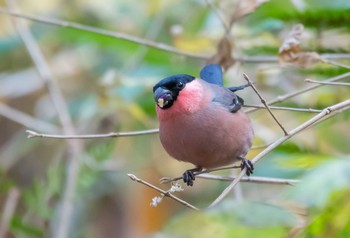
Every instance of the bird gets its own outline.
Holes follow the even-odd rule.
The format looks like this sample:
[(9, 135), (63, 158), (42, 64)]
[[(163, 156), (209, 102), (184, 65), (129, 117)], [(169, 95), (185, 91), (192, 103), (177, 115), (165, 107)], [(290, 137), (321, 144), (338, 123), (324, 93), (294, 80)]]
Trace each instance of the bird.
[(153, 93), (156, 106), (156, 111), (159, 122), (159, 137), (162, 145), (167, 153), (172, 157), (180, 161), (192, 163), (195, 167), (187, 170), (183, 173), (182, 178), (185, 184), (189, 186), (193, 186), (195, 178), (195, 173), (207, 169), (216, 168), (231, 164), (241, 160), (241, 169), (247, 168), (246, 175), (252, 175), (254, 168), (252, 162), (245, 157), (252, 145), (254, 134), (252, 123), (249, 117), (243, 112), (242, 108), (244, 101), (234, 93), (250, 85), (227, 88), (223, 86), (223, 79), (221, 66), (216, 64), (208, 64), (201, 69), (199, 78), (185, 74), (178, 74), (167, 77), (159, 81), (153, 88)]

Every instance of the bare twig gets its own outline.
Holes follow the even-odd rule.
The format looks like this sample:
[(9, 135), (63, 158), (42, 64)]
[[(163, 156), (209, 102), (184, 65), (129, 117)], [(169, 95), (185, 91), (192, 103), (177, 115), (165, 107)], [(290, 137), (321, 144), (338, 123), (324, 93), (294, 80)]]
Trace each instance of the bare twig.
[[(268, 107), (272, 110), (278, 110), (293, 111), (302, 112), (317, 113), (321, 112), (321, 110), (308, 108), (301, 108), (283, 107), (274, 106), (270, 106)], [(244, 104), (244, 107), (252, 108), (265, 109), (266, 109), (266, 107), (262, 105), (256, 105)]]
[(216, 205), (224, 199), (228, 194), (237, 184), (239, 182), (246, 172), (246, 168), (244, 168), (230, 184), (225, 189), (212, 203), (209, 207), (209, 208), (214, 206)]
[(321, 57), (324, 59), (350, 59), (350, 54), (330, 54), (324, 53), (326, 54), (321, 54)]
[[(287, 179), (276, 178), (260, 177), (254, 176), (250, 176), (248, 177), (246, 176), (241, 178), (240, 182), (248, 182), (257, 183), (270, 184), (289, 185), (293, 185), (296, 183), (300, 182), (299, 180)], [(228, 181), (232, 181), (237, 177), (235, 176), (224, 176), (209, 174), (200, 174), (202, 175), (198, 175), (197, 178), (207, 179), (211, 180)]]
[(318, 121), (330, 115), (331, 114), (337, 114), (349, 109), (350, 105), (350, 100), (346, 100), (342, 102), (326, 108), (322, 110), (322, 112), (318, 114), (302, 124), (290, 131), (288, 135), (281, 138), (277, 140), (256, 156), (255, 157), (251, 162), (255, 163), (272, 150), (285, 141), (289, 139), (295, 135), (309, 127)]
[(24, 126), (24, 127), (31, 128), (38, 130), (42, 130), (54, 133), (58, 133), (59, 129), (56, 125), (51, 124), (45, 121), (40, 120), (33, 117), (20, 111), (19, 111), (8, 106), (6, 104), (0, 103), (0, 115), (1, 115), (15, 122)]
[(313, 83), (325, 85), (329, 85), (342, 86), (350, 86), (350, 83), (338, 82), (328, 82), (313, 80), (309, 79), (305, 79), (304, 81), (309, 83)]
[[(268, 101), (267, 104), (270, 105), (277, 103), (279, 103), (299, 95), (310, 91), (323, 86), (325, 85), (323, 85), (317, 84), (319, 85), (315, 85), (307, 87), (303, 89), (299, 90), (283, 95), (279, 96), (275, 99)], [(324, 81), (325, 82), (334, 82), (350, 77), (350, 72), (344, 74), (336, 76)], [(254, 108), (246, 111), (248, 112), (252, 112), (260, 109), (258, 108)]]
[(336, 66), (348, 69), (350, 69), (350, 66), (339, 63), (332, 60), (326, 59), (322, 59), (322, 62)]
[(260, 99), (262, 103), (266, 108), (272, 117), (282, 130), (286, 136), (288, 133), (283, 126), (275, 116), (270, 109), (266, 101), (261, 95), (255, 86), (250, 80), (248, 76), (244, 73), (243, 74), (243, 75), (245, 79), (255, 92), (258, 96)]
[[(125, 71), (130, 72), (134, 70), (141, 63), (143, 63), (143, 59), (149, 50), (149, 47), (140, 44), (133, 54), (128, 57), (128, 59), (120, 70), (120, 71), (125, 72)], [(144, 38), (154, 41), (157, 37), (162, 31), (163, 25), (164, 27), (166, 13), (162, 11), (156, 14), (150, 25), (150, 26), (146, 32)], [(163, 1), (158, 3), (162, 5), (166, 2)], [(159, 6), (160, 8), (163, 6)]]
[[(264, 157), (264, 156), (270, 152), (275, 148), (284, 142), (297, 134), (313, 125), (314, 125), (321, 121), (325, 118), (330, 118), (332, 113), (334, 115), (344, 111), (350, 109), (350, 99), (334, 105), (326, 108), (322, 110), (323, 111), (302, 124), (292, 130), (286, 135), (277, 140), (256, 156), (251, 160), (254, 164)], [(240, 180), (244, 176), (246, 168), (241, 171), (241, 172), (225, 190), (218, 196), (210, 206), (210, 207), (214, 206), (220, 202), (234, 187)]]
[(8, 230), (8, 227), (15, 211), (17, 206), (20, 195), (20, 192), (18, 188), (12, 188), (9, 192), (5, 202), (1, 218), (0, 229), (0, 238), (4, 238), (7, 237), (6, 234)]
[(251, 150), (254, 150), (263, 149), (269, 146), (271, 144), (265, 144), (261, 145), (253, 146), (252, 145)]
[[(22, 24), (15, 18), (13, 18), (13, 24), (26, 47), (30, 56), (35, 64), (39, 74), (44, 82), (48, 90), (54, 106), (56, 110), (65, 134), (76, 134), (65, 100), (57, 84), (52, 75), (48, 65), (40, 49), (33, 36), (26, 25)], [(67, 143), (72, 153), (72, 156), (69, 161), (70, 163), (67, 167), (67, 178), (64, 190), (61, 212), (57, 231), (56, 238), (63, 238), (68, 237), (72, 217), (73, 205), (75, 190), (80, 167), (79, 158), (83, 150), (83, 145), (80, 141), (67, 140)], [(8, 0), (8, 4), (11, 9), (15, 9), (13, 0)], [(0, 9), (1, 12), (9, 14), (8, 10)]]
[(206, 0), (207, 5), (210, 7), (217, 16), (220, 21), (222, 25), (225, 30), (226, 33), (230, 32), (230, 27), (225, 21), (225, 20), (222, 15), (219, 9), (213, 4), (212, 0)]
[(55, 19), (43, 17), (34, 16), (32, 15), (15, 12), (10, 11), (5, 8), (0, 8), (0, 13), (13, 16), (14, 17), (22, 18), (28, 20), (57, 26), (66, 28), (70, 28), (90, 32), (95, 33), (113, 38), (120, 39), (132, 42), (150, 47), (184, 56), (202, 59), (207, 59), (208, 57), (203, 55), (187, 52), (182, 51), (175, 47), (168, 45), (141, 38), (134, 36), (129, 35), (124, 33), (111, 31), (98, 28), (77, 23)]
[(40, 133), (30, 130), (25, 130), (28, 134), (28, 138), (39, 137), (49, 138), (58, 139), (92, 139), (96, 138), (117, 137), (123, 137), (134, 136), (151, 134), (155, 134), (159, 132), (159, 129), (152, 129), (148, 130), (139, 131), (125, 132), (113, 132), (105, 134), (101, 134), (81, 135), (65, 135), (45, 134)]
[[(232, 169), (237, 168), (241, 168), (241, 166), (233, 165), (231, 166), (223, 167), (211, 169), (207, 169), (200, 171), (192, 173), (196, 176), (202, 174), (209, 173), (222, 170)], [(160, 183), (168, 183), (177, 181), (183, 179), (183, 177), (181, 176), (173, 178), (168, 177), (164, 177), (160, 179)]]
[(188, 203), (173, 195), (169, 192), (163, 190), (141, 179), (140, 179), (133, 174), (128, 174), (128, 175), (132, 180), (145, 185), (159, 192), (165, 196), (170, 198), (176, 201), (181, 204), (186, 206), (194, 210), (199, 210), (198, 208)]
[[(175, 47), (165, 44), (143, 39), (123, 33), (105, 30), (73, 22), (72, 22), (44, 17), (40, 17), (11, 11), (9, 9), (0, 7), (0, 13), (3, 14), (10, 15), (14, 17), (20, 18), (45, 24), (53, 25), (61, 27), (81, 30), (94, 33), (128, 41), (165, 51), (184, 56), (206, 60), (211, 57), (208, 55), (201, 55), (193, 53), (181, 51)], [(248, 56), (234, 57), (234, 60), (238, 62), (253, 63), (278, 63), (278, 58), (275, 56), (267, 55), (265, 56)], [(350, 59), (350, 54), (323, 54), (320, 56), (324, 59)]]
[[(269, 55), (261, 55), (259, 56), (246, 56), (234, 57), (235, 61), (245, 63), (278, 63), (278, 58), (277, 56)], [(320, 54), (320, 55), (323, 60), (332, 59), (350, 59), (350, 54)]]

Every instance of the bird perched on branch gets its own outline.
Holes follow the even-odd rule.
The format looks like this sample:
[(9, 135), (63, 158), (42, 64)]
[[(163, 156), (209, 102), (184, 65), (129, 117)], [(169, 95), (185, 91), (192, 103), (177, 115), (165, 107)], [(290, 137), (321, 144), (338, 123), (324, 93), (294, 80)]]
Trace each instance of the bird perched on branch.
[(243, 100), (233, 92), (243, 89), (248, 85), (237, 87), (224, 88), (223, 83), (221, 66), (213, 64), (206, 66), (201, 70), (199, 78), (184, 74), (174, 75), (163, 79), (154, 86), (153, 91), (156, 104), (156, 110), (160, 125), (160, 139), (163, 146), (170, 156), (178, 160), (192, 163), (195, 167), (184, 172), (183, 179), (188, 186), (192, 186), (195, 179), (195, 173), (205, 168), (214, 168), (230, 164), (241, 160), (241, 169), (247, 168), (246, 173), (248, 176), (253, 173), (253, 164), (245, 156), (251, 147), (254, 134), (251, 122), (247, 115), (242, 111)]

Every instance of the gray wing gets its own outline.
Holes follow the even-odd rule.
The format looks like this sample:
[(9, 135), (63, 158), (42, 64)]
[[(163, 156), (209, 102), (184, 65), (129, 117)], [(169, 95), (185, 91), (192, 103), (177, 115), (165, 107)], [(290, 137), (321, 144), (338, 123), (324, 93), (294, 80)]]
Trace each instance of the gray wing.
[(213, 100), (213, 102), (219, 103), (220, 104), (227, 108), (230, 112), (234, 113), (241, 109), (241, 106), (242, 108), (244, 102), (242, 98), (239, 97), (234, 93), (228, 89), (220, 86), (213, 85), (212, 87), (211, 85), (211, 89), (214, 95)]

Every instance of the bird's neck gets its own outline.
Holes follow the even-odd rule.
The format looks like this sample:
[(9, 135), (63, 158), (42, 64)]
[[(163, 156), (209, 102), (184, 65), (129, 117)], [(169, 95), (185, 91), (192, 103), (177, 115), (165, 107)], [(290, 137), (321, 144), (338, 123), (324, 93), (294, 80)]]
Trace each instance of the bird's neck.
[(163, 110), (158, 107), (156, 108), (158, 117), (161, 122), (181, 116), (187, 115), (195, 112), (199, 110), (205, 106), (209, 102), (207, 102), (206, 98), (210, 99), (210, 92), (205, 92), (203, 85), (200, 81), (200, 79), (196, 79), (186, 84), (186, 87), (182, 90), (180, 92), (177, 99), (171, 107), (167, 109)]

